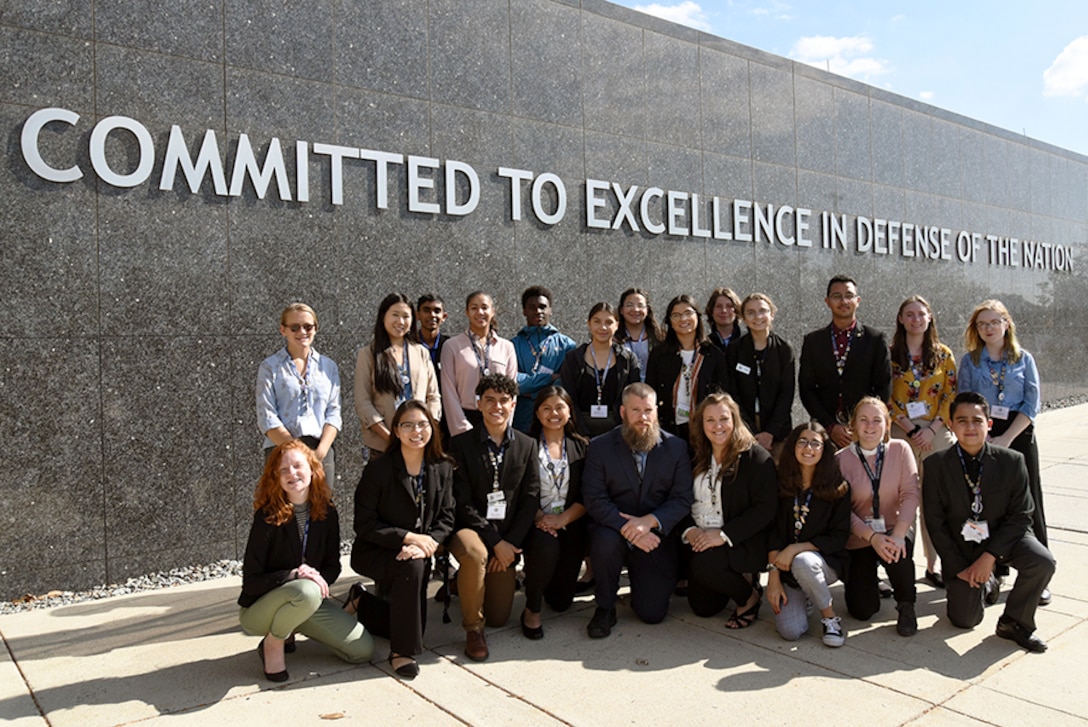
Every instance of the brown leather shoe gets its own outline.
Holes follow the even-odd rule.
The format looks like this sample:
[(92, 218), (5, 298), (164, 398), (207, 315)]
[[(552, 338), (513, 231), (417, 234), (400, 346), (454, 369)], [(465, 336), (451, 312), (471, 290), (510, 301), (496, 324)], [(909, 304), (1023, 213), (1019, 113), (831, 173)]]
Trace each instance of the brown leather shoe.
[(466, 631), (466, 640), (465, 653), (468, 658), (474, 661), (481, 662), (487, 660), (489, 656), (489, 652), (484, 631)]

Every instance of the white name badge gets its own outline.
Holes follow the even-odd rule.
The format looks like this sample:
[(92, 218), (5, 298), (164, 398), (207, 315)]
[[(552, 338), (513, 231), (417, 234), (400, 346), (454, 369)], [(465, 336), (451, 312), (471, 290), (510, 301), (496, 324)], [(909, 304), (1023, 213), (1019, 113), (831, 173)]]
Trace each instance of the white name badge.
[(883, 534), (887, 532), (884, 517), (878, 518), (870, 518), (865, 521), (869, 526), (869, 527), (877, 533)]
[(972, 542), (982, 543), (990, 537), (987, 521), (977, 521), (969, 520), (964, 523), (961, 533), (965, 541)]
[(991, 407), (990, 411), (992, 419), (1007, 420), (1010, 413), (1009, 407), (996, 405)]
[(924, 402), (908, 402), (906, 409), (908, 417), (912, 419), (921, 418), (925, 417), (928, 412), (928, 405)]
[(551, 369), (545, 366), (540, 366), (539, 368), (539, 372), (545, 373), (550, 375), (554, 373), (555, 372)]
[(716, 514), (709, 514), (704, 517), (705, 528), (721, 528), (723, 525), (722, 517)]
[(504, 493), (500, 490), (488, 493), (487, 498), (488, 503), (486, 519), (491, 520), (504, 520), (506, 516), (506, 503)]
[(600, 404), (591, 405), (590, 412), (591, 418), (598, 419), (603, 419), (608, 418), (609, 414), (607, 405)]
[(748, 366), (741, 363), (736, 364), (736, 370), (741, 373), (746, 375), (751, 373), (751, 367)]

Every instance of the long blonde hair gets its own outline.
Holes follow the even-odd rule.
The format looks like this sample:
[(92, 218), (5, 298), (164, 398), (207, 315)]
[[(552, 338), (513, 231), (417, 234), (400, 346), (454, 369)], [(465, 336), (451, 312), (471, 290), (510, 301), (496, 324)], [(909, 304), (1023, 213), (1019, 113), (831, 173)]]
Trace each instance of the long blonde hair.
[(979, 365), (981, 352), (985, 345), (978, 334), (977, 325), (978, 316), (984, 311), (991, 311), (1000, 315), (1007, 324), (1003, 344), (1009, 363), (1017, 363), (1023, 354), (1016, 336), (1016, 326), (1006, 306), (1000, 301), (996, 299), (988, 299), (976, 306), (971, 315), (965, 331), (964, 338), (965, 346), (974, 364)]

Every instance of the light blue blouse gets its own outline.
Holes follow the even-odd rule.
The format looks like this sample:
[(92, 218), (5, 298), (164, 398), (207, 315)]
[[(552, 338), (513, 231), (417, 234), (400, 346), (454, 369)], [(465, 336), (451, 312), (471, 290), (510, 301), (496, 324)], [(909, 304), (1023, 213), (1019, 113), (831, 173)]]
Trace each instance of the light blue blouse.
[(1038, 371), (1034, 359), (1028, 351), (1021, 350), (1021, 359), (1015, 364), (1008, 363), (1006, 359), (995, 361), (990, 358), (987, 351), (982, 349), (977, 366), (973, 361), (970, 354), (965, 354), (960, 361), (958, 372), (958, 391), (963, 392), (967, 391), (976, 392), (985, 397), (991, 406), (1008, 406), (1011, 413), (1021, 412), (1033, 420), (1038, 416), (1040, 405), (1040, 388)]
[[(256, 402), (257, 424), (261, 434), (283, 425), (294, 437), (308, 436), (320, 438), (324, 425), (329, 424), (342, 431), (339, 373), (337, 363), (311, 349), (305, 380), (298, 374), (290, 355), (285, 347), (264, 360), (259, 367), (256, 385)], [(266, 435), (263, 446), (267, 449), (275, 445)]]

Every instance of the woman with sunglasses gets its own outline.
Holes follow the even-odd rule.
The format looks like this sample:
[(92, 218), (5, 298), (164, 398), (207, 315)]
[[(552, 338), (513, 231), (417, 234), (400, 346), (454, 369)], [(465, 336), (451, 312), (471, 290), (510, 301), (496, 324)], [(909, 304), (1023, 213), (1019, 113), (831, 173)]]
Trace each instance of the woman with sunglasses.
[[(1000, 300), (985, 300), (973, 310), (963, 338), (968, 352), (960, 360), (958, 386), (960, 392), (976, 392), (985, 397), (990, 405), (992, 424), (989, 437), (992, 444), (1020, 452), (1024, 457), (1028, 473), (1030, 491), (1034, 502), (1033, 529), (1036, 538), (1047, 548), (1048, 542), (1038, 452), (1033, 423), (1039, 412), (1041, 400), (1038, 368), (1031, 354), (1019, 346), (1016, 334), (1016, 326), (1008, 310)], [(1048, 605), (1051, 599), (1050, 590), (1045, 589), (1040, 600), (1040, 605)]]
[(434, 419), (440, 419), (442, 406), (436, 376), (427, 350), (416, 341), (414, 311), (411, 301), (402, 292), (385, 296), (379, 306), (373, 340), (358, 351), (354, 384), (354, 406), (362, 427), (363, 442), (375, 457), (390, 446), (393, 436), (390, 423), (398, 407), (407, 400), (422, 401)]
[(293, 303), (281, 312), (280, 333), (287, 344), (260, 364), (256, 385), (256, 408), (258, 428), (265, 438), (263, 446), (267, 458), (275, 446), (297, 438), (312, 449), (323, 464), (326, 480), (331, 488), (335, 488), (335, 458), (333, 444), (342, 427), (339, 371), (336, 362), (312, 349), (318, 328), (317, 315), (311, 307), (302, 303)]

